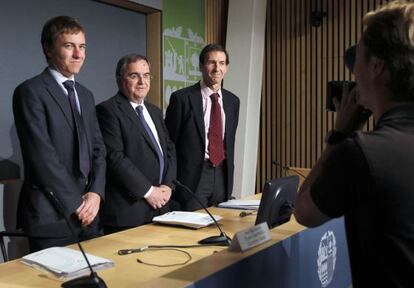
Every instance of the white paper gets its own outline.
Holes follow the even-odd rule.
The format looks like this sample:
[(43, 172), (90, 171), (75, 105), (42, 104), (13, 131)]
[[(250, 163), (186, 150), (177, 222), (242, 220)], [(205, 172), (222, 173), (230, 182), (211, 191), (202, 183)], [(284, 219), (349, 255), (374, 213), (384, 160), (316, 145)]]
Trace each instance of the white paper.
[[(52, 247), (33, 253), (27, 255), (22, 258), (21, 262), (25, 264), (43, 271), (49, 272), (53, 276), (62, 280), (67, 280), (91, 273), (81, 252), (67, 247)], [(89, 261), (94, 270), (98, 270), (113, 267), (115, 263), (111, 260), (99, 257), (86, 253)]]
[[(180, 225), (192, 228), (197, 228), (205, 227), (214, 223), (214, 222), (208, 214), (201, 213), (195, 212), (173, 211), (174, 212), (169, 212), (160, 216), (153, 217), (153, 222), (161, 223), (163, 224)], [(217, 215), (213, 215), (213, 216), (217, 222), (223, 218)]]
[(218, 207), (225, 208), (239, 209), (248, 210), (258, 210), (260, 204), (260, 200), (239, 200), (234, 199), (224, 202), (218, 204)]

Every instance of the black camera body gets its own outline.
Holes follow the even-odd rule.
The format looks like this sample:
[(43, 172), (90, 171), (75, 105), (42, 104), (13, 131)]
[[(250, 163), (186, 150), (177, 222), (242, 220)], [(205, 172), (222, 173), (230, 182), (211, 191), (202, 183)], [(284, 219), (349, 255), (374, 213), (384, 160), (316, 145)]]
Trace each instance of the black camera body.
[(348, 86), (348, 91), (350, 91), (355, 87), (356, 83), (353, 81), (329, 81), (327, 87), (327, 96), (326, 109), (333, 112), (335, 111), (335, 107), (334, 105), (333, 98), (337, 98), (339, 102), (342, 98), (342, 94), (344, 85)]

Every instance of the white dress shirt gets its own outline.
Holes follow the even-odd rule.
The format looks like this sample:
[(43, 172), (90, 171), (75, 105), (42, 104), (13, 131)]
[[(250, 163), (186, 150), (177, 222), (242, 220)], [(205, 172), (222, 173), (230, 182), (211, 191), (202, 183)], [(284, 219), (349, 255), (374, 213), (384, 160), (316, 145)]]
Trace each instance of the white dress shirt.
[[(136, 107), (141, 106), (143, 107), (143, 114), (144, 118), (151, 130), (155, 138), (160, 150), (163, 156), (164, 154), (162, 148), (160, 144), (158, 133), (154, 123), (149, 113), (144, 104), (144, 101), (142, 104), (138, 104), (134, 102), (130, 102), (134, 110), (135, 111), (136, 111)], [(153, 189), (153, 186), (150, 187), (150, 188), (144, 196), (144, 198), (148, 198), (150, 196)]]
[[(66, 77), (58, 71), (50, 67), (48, 67), (48, 68), (51, 73), (51, 74), (58, 84), (62, 89), (66, 96), (68, 95), (68, 91), (67, 90), (64, 86), (63, 83), (68, 80), (74, 81), (75, 82), (74, 76), (73, 76), (69, 78)], [(75, 86), (74, 85), (75, 96), (78, 112), (79, 112), (81, 116), (81, 110), (80, 106), (79, 99)]]

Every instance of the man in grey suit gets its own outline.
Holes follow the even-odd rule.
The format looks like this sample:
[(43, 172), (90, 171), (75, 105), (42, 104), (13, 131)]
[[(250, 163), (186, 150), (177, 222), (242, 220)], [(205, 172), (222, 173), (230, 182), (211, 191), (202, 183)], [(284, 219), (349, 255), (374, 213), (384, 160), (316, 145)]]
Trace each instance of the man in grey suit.
[[(238, 121), (240, 101), (237, 96), (221, 87), (223, 79), (229, 64), (229, 57), (227, 51), (219, 44), (209, 44), (203, 48), (200, 54), (199, 61), (200, 70), (202, 74), (202, 80), (194, 85), (174, 92), (171, 96), (169, 105), (167, 109), (165, 122), (171, 138), (176, 145), (177, 157), (177, 179), (191, 189), (205, 206), (215, 205), (230, 198), (232, 193), (234, 170), (234, 153), (235, 137)], [(178, 187), (173, 196), (182, 204), (184, 209), (189, 211), (196, 210), (201, 208), (197, 202)]]
[[(84, 29), (77, 20), (66, 16), (60, 16), (51, 19), (44, 25), (41, 38), (42, 48), (49, 66), (40, 74), (20, 84), (15, 90), (13, 98), (13, 109), (16, 127), (20, 142), (25, 171), (24, 181), (19, 201), (18, 214), (18, 223), (28, 236), (31, 252), (53, 246), (61, 246), (76, 242), (78, 236), (82, 240), (99, 236), (98, 213), (104, 194), (106, 164), (105, 159), (106, 154), (95, 112), (94, 98), (89, 90), (75, 81), (74, 76), (79, 73), (84, 61), (86, 44)], [(70, 219), (72, 225), (78, 235), (73, 237), (64, 220), (55, 209), (54, 205), (47, 197), (48, 193), (53, 193), (63, 207), (64, 212)]]
[(107, 157), (108, 168), (107, 173), (106, 200), (103, 210), (103, 218), (105, 234), (116, 232), (150, 222), (153, 217), (168, 211), (168, 206), (172, 191), (172, 182), (176, 176), (176, 168), (175, 147), (168, 135), (163, 119), (162, 112), (159, 108), (145, 100), (150, 88), (150, 81), (152, 77), (150, 73), (150, 63), (143, 55), (131, 54), (121, 58), (117, 64), (116, 77), (119, 90), (116, 95), (97, 106), (97, 113), (105, 144), (108, 152)]

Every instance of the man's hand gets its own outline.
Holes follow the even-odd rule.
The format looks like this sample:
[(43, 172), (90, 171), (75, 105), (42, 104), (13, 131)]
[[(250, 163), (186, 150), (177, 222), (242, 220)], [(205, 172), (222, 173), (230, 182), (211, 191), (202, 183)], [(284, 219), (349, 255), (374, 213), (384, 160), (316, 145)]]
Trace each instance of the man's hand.
[(368, 119), (370, 115), (361, 105), (357, 104), (357, 89), (356, 87), (349, 91), (348, 85), (343, 85), (342, 98), (340, 102), (336, 97), (333, 100), (336, 110), (335, 130), (341, 131), (348, 135), (357, 130), (361, 129), (362, 127)]
[(168, 201), (170, 198), (171, 194), (171, 190), (168, 186), (162, 185), (158, 187), (154, 186), (153, 185), (153, 189), (150, 195), (146, 199), (146, 200), (150, 206), (154, 209), (159, 209), (163, 207)]
[(100, 195), (94, 192), (88, 192), (82, 196), (83, 200), (81, 204), (76, 211), (78, 218), (81, 222), (82, 226), (88, 226), (95, 218), (98, 212), (99, 211), (101, 198)]
[(167, 203), (171, 197), (172, 193), (172, 189), (169, 186), (163, 185), (158, 186), (163, 189), (164, 197), (164, 199)]

